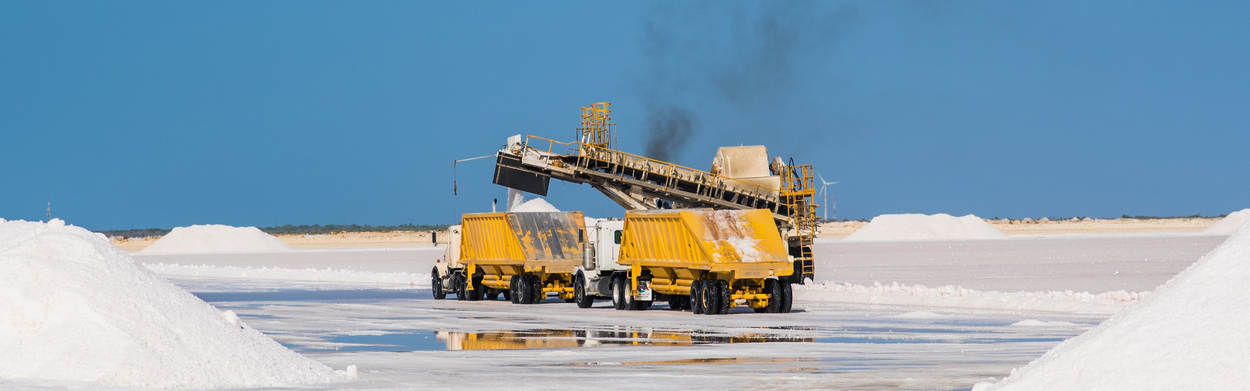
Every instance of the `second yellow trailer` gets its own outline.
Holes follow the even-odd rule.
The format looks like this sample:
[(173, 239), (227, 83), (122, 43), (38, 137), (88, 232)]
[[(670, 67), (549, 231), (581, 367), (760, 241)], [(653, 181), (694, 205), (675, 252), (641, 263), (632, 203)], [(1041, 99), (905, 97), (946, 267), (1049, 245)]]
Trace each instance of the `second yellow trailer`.
[(795, 271), (784, 240), (780, 236), (772, 215), (768, 210), (731, 210), (687, 209), (678, 210), (630, 211), (626, 213), (618, 262), (630, 268), (615, 281), (614, 297), (617, 309), (645, 309), (657, 298), (667, 298), (671, 307), (689, 307), (695, 314), (726, 314), (733, 306), (746, 305), (758, 312), (790, 312), (793, 295), (789, 278)]

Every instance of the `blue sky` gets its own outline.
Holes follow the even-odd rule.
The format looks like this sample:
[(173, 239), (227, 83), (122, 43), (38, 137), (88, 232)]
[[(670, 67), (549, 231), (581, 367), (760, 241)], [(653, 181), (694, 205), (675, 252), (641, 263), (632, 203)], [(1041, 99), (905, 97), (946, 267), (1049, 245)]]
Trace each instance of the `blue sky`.
[[(485, 210), (506, 191), (490, 182), (489, 160), (459, 167), (460, 197), (451, 196), (451, 160), (492, 152), (514, 133), (572, 139), (579, 107), (600, 100), (613, 101), (622, 149), (643, 153), (652, 109), (677, 106), (693, 114), (697, 127), (671, 159), (695, 167), (707, 167), (717, 145), (766, 144), (771, 153), (811, 163), (835, 185), (841, 218), (866, 218), (885, 213), (920, 212), (1012, 217), (1224, 214), (1250, 205), (1250, 23), (1244, 2), (875, 2), (758, 3), (450, 2), (67, 2), (13, 1), (0, 3), (0, 218), (42, 220), (48, 199), (56, 216), (93, 229), (165, 227), (203, 223), (242, 225), (451, 223), (462, 213)], [(594, 215), (620, 215), (620, 209), (588, 186), (553, 183), (551, 201), (563, 209), (580, 209)]]

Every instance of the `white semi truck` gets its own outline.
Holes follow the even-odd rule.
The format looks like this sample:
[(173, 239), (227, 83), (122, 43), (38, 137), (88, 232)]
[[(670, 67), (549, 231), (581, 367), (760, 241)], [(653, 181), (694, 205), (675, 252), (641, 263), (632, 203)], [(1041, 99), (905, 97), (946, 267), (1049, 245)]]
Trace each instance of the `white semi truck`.
[[(580, 308), (590, 308), (596, 299), (612, 299), (615, 308), (622, 309), (627, 301), (623, 296), (624, 286), (629, 267), (617, 263), (620, 248), (622, 241), (623, 221), (619, 219), (609, 219), (587, 218), (585, 223), (588, 241), (582, 265), (578, 266), (574, 273), (574, 300)], [(644, 289), (645, 300), (650, 304), (652, 297)]]
[[(616, 219), (585, 218), (585, 245), (583, 249), (582, 262), (573, 272), (574, 300), (581, 308), (588, 308), (598, 299), (612, 299), (614, 304), (623, 305), (624, 300), (614, 294), (616, 283), (623, 283), (629, 268), (616, 263), (622, 238), (623, 220)], [(437, 261), (431, 272), (431, 290), (435, 299), (445, 299), (448, 294), (456, 295), (459, 300), (475, 300), (473, 292), (465, 292), (467, 287), (466, 266), (460, 262), (462, 236), (461, 225), (454, 225), (448, 228), (448, 243), (442, 258)], [(510, 299), (510, 291), (502, 291), (504, 299)]]
[(453, 225), (448, 228), (448, 243), (442, 258), (437, 260), (431, 272), (431, 290), (434, 298), (440, 300), (445, 299), (448, 293), (455, 294), (459, 300), (467, 300), (467, 293), (460, 290), (465, 286), (464, 266), (459, 263), (460, 255), (461, 225)]

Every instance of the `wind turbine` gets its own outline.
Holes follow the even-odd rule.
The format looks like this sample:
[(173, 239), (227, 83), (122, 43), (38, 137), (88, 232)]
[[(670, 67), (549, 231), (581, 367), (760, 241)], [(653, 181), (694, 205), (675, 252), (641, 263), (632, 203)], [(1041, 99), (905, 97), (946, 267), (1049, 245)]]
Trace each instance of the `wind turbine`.
[[(818, 176), (822, 184), (821, 193), (823, 193), (823, 197), (824, 203), (822, 204), (824, 207), (824, 220), (828, 221), (828, 212), (830, 204), (828, 204), (828, 198), (829, 194), (827, 188), (831, 185), (836, 184), (839, 182), (826, 181), (818, 172)], [(835, 219), (836, 217), (836, 195), (835, 200), (833, 206)]]

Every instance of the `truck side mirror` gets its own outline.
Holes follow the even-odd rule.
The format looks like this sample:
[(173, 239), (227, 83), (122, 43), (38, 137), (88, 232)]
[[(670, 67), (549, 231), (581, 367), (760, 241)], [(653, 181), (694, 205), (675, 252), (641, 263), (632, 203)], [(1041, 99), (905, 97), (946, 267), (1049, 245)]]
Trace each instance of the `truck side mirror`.
[(622, 231), (617, 229), (614, 233), (614, 243), (618, 245), (621, 244), (622, 240)]

